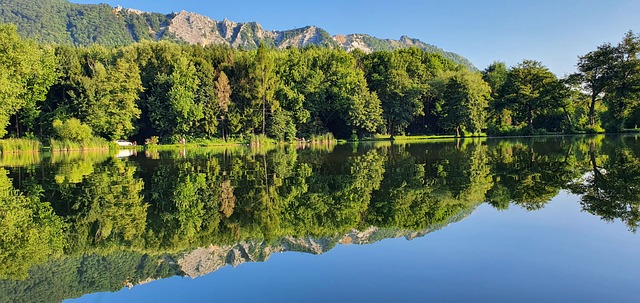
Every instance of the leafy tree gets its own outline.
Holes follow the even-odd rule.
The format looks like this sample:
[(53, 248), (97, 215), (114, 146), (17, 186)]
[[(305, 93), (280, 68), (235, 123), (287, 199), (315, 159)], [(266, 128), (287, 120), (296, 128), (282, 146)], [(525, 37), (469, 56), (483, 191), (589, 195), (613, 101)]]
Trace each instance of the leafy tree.
[(0, 25), (0, 100), (0, 137), (7, 134), (6, 128), (9, 124), (12, 116), (16, 117), (16, 134), (20, 135), (20, 128), (19, 115), (25, 120), (28, 128), (33, 127), (33, 123), (38, 111), (39, 102), (43, 101), (56, 76), (53, 62), (54, 58), (51, 48), (41, 47), (30, 41), (23, 40), (18, 34), (14, 25)]
[(383, 115), (387, 124), (387, 131), (393, 136), (398, 132), (402, 133), (415, 117), (424, 114), (422, 98), (425, 93), (427, 88), (424, 84), (417, 81), (424, 78), (424, 73), (421, 75), (410, 75), (411, 69), (416, 69), (416, 65), (420, 65), (419, 58), (416, 53), (408, 53), (404, 51), (397, 51), (392, 53), (383, 51), (374, 53), (365, 58), (365, 68), (369, 86), (378, 96), (381, 100), (381, 104), (383, 109)]
[(505, 101), (506, 106), (512, 110), (515, 119), (514, 123), (524, 122), (528, 126), (529, 132), (534, 132), (534, 119), (547, 108), (556, 106), (564, 96), (559, 89), (558, 78), (539, 62), (530, 60), (525, 60), (510, 70), (501, 92), (501, 99)]
[(588, 107), (589, 111), (588, 115), (590, 126), (594, 127), (596, 124), (596, 108), (597, 102), (601, 101), (602, 96), (612, 76), (612, 65), (614, 58), (615, 48), (608, 44), (603, 44), (594, 51), (590, 52), (585, 55), (580, 57), (577, 66), (579, 72), (571, 76), (576, 78), (584, 84), (584, 88), (589, 92), (590, 100)]
[[(227, 76), (224, 71), (220, 71), (215, 84), (216, 92), (216, 96), (218, 103), (218, 107), (220, 111), (220, 119), (222, 134), (222, 138), (226, 139), (226, 135), (227, 124), (229, 108), (232, 104), (231, 103), (231, 99), (232, 89), (230, 85), (229, 80)], [(209, 127), (213, 125), (209, 125), (208, 129)]]
[(510, 118), (511, 113), (509, 111), (501, 98), (500, 92), (507, 79), (508, 74), (508, 70), (504, 62), (494, 62), (482, 72), (484, 81), (491, 87), (491, 99), (489, 103), (488, 115), (490, 121), (493, 126), (502, 127), (511, 123)]
[(154, 84), (156, 88), (152, 93), (148, 100), (148, 105), (150, 119), (154, 130), (160, 134), (170, 136), (175, 135), (186, 134), (194, 129), (198, 121), (204, 117), (201, 104), (195, 102), (196, 93), (199, 83), (193, 63), (185, 56), (181, 56), (172, 63), (172, 71), (166, 71), (169, 73), (161, 73), (155, 80)]
[(638, 105), (637, 102), (640, 97), (640, 37), (634, 34), (630, 30), (614, 50), (613, 74), (609, 84), (605, 90), (606, 94), (603, 100), (607, 107), (607, 115), (609, 118), (609, 130), (618, 131), (622, 130), (624, 123), (632, 109)]
[(93, 132), (90, 126), (81, 122), (81, 121), (76, 118), (71, 118), (64, 121), (58, 120), (54, 120), (53, 127), (58, 137), (64, 140), (68, 140), (78, 142), (83, 142), (93, 137)]
[(111, 139), (117, 139), (131, 134), (135, 129), (134, 120), (140, 117), (140, 111), (136, 103), (142, 89), (139, 71), (136, 64), (127, 61), (122, 58), (118, 58), (113, 66), (104, 66), (101, 62), (96, 62), (90, 65), (91, 77), (84, 80), (84, 94), (77, 96), (80, 110), (79, 114), (95, 132), (98, 135)]
[(279, 108), (279, 102), (275, 99), (275, 95), (278, 79), (275, 73), (275, 64), (272, 52), (267, 48), (266, 44), (261, 43), (255, 55), (254, 62), (251, 67), (250, 76), (254, 86), (254, 93), (252, 105), (261, 108), (262, 117), (261, 122), (261, 132), (264, 136), (266, 132), (267, 116), (267, 108), (272, 112)]
[(289, 113), (281, 109), (274, 112), (268, 128), (268, 133), (272, 138), (276, 138), (279, 142), (286, 141), (291, 141), (295, 140), (296, 136), (296, 128), (293, 119)]
[(471, 72), (462, 69), (461, 71), (449, 79), (444, 92), (444, 110), (443, 124), (446, 129), (455, 130), (456, 136), (460, 136), (460, 130), (467, 131), (473, 134), (478, 134), (486, 124), (486, 110), (490, 96), (490, 86), (484, 81), (479, 73)]

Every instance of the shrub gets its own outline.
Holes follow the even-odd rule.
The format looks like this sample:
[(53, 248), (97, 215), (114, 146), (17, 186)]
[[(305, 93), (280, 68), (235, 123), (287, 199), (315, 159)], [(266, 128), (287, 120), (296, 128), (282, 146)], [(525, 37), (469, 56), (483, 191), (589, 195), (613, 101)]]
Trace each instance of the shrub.
[(53, 121), (53, 127), (58, 137), (63, 140), (73, 141), (77, 142), (81, 142), (86, 141), (93, 137), (93, 133), (91, 127), (83, 123), (79, 120), (75, 118), (71, 118), (64, 121), (57, 119)]
[(159, 144), (159, 137), (157, 136), (153, 136), (145, 140), (145, 145), (147, 145), (154, 146)]
[(593, 126), (587, 126), (585, 129), (586, 132), (590, 134), (594, 134), (603, 133), (606, 131), (599, 125), (595, 125)]

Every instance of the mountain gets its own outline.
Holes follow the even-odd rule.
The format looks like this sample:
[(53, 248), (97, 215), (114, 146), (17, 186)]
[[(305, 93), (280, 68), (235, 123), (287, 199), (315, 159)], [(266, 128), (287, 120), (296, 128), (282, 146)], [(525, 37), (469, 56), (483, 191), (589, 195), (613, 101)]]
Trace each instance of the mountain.
[(357, 49), (367, 52), (413, 47), (417, 47), (433, 53), (438, 53), (455, 62), (474, 69), (473, 64), (464, 57), (418, 40), (403, 36), (399, 40), (381, 39), (365, 34), (331, 35), (326, 31), (315, 26), (309, 26), (292, 30), (276, 31), (266, 30), (257, 22), (237, 23), (226, 19), (217, 21), (202, 15), (184, 11), (167, 14), (154, 13), (119, 7), (114, 7), (104, 4), (77, 4), (62, 0), (1, 0), (0, 5), (0, 22), (16, 24), (20, 33), (39, 42), (69, 44), (84, 46), (95, 43), (112, 46), (123, 45), (144, 40), (170, 40), (202, 45), (223, 44), (238, 48), (253, 49), (262, 41), (275, 48), (298, 47), (313, 45), (341, 47), (349, 51)]

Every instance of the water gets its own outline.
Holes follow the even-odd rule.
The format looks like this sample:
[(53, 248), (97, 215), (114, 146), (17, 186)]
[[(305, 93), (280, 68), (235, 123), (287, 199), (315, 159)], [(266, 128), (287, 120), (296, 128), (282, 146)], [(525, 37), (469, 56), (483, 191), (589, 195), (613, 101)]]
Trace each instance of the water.
[(567, 137), (451, 141), (391, 145), (387, 143), (265, 149), (230, 148), (214, 150), (196, 149), (116, 155), (92, 154), (2, 156), (0, 186), (4, 187), (0, 245), (0, 302), (309, 302), (341, 301), (392, 302), (454, 302), (469, 301), (577, 302), (634, 301), (633, 289), (640, 281), (640, 243), (636, 231), (640, 216), (640, 140), (633, 136)]

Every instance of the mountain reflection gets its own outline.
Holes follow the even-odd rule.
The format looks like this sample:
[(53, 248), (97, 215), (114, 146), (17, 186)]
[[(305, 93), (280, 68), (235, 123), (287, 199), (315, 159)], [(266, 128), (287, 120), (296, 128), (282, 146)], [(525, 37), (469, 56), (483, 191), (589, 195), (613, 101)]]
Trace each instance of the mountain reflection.
[(1, 155), (0, 164), (0, 245), (0, 296), (12, 302), (55, 302), (93, 292), (118, 290), (128, 283), (136, 284), (176, 275), (200, 276), (224, 266), (266, 260), (273, 252), (296, 251), (320, 254), (339, 244), (364, 244), (395, 237), (416, 238), (464, 218), (484, 201), (500, 210), (514, 205), (529, 210), (541, 209), (562, 190), (578, 195), (583, 210), (608, 221), (621, 220), (634, 233), (640, 221), (640, 141), (634, 136), (600, 137), (559, 137), (510, 140), (468, 140), (431, 143), (342, 145), (300, 149), (288, 146), (267, 150), (237, 148), (214, 150), (149, 151), (128, 157), (105, 154)]

